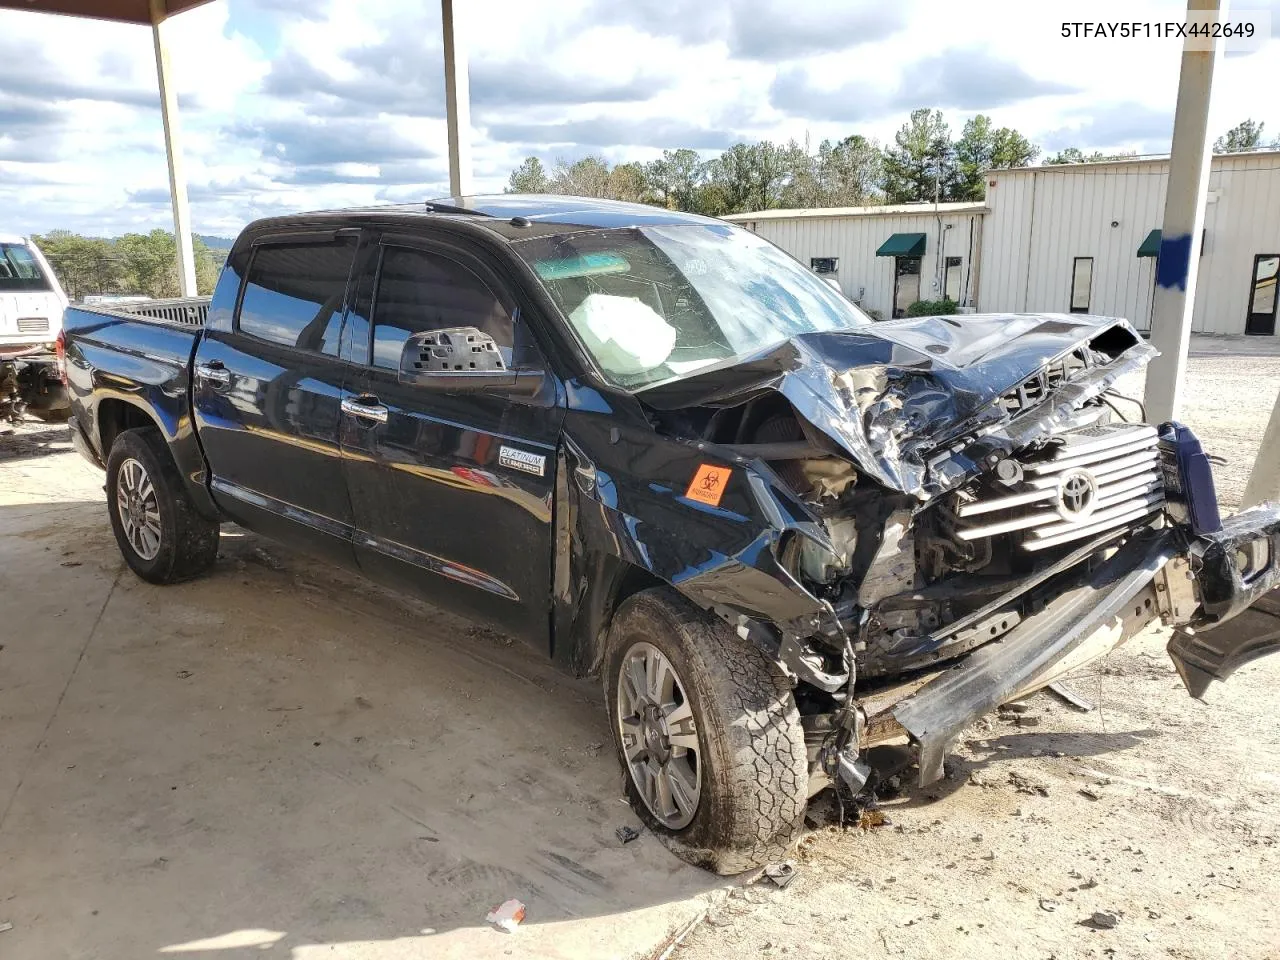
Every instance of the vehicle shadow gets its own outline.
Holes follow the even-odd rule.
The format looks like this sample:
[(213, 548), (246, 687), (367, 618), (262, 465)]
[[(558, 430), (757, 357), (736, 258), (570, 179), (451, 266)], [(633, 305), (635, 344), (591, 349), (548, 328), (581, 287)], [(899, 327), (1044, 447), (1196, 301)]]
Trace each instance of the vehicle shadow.
[(37, 422), (25, 422), (13, 428), (11, 432), (2, 432), (7, 425), (0, 423), (0, 463), (46, 456), (51, 454), (64, 453), (72, 449), (70, 429), (64, 425), (48, 425)]
[(872, 749), (872, 765), (882, 783), (897, 776), (901, 783), (900, 791), (891, 801), (894, 808), (905, 809), (928, 806), (970, 786), (995, 764), (1004, 761), (1046, 756), (1061, 756), (1079, 758), (1104, 755), (1135, 748), (1147, 740), (1160, 736), (1160, 731), (1153, 729), (1107, 732), (1089, 731), (1041, 730), (1005, 734), (966, 741), (967, 753), (950, 752), (945, 759), (945, 778), (924, 787), (917, 786), (918, 771), (912, 754), (904, 745)]
[(700, 909), (698, 897), (724, 882), (677, 860), (648, 832), (624, 844), (614, 831), (641, 825), (621, 798), (621, 780), (596, 683), (562, 676), (539, 652), (226, 524), (215, 569), (198, 580), (165, 588), (143, 583), (123, 567), (98, 502), (0, 507), (0, 570), (13, 571), (0, 595), (4, 669), (20, 666), (32, 713), (49, 726), (40, 744), (0, 745), (16, 762), (19, 780), (0, 830), (0, 893), (12, 956), (173, 954), (218, 957), (327, 956), (331, 944), (363, 957), (502, 957), (515, 941), (485, 924), (486, 911), (510, 897), (528, 905), (518, 942), (520, 955), (645, 955)]

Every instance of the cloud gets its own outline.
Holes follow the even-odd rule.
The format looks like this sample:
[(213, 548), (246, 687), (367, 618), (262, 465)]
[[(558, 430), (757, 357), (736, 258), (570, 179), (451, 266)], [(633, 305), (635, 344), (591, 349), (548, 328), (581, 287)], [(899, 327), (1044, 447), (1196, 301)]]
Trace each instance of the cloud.
[(816, 119), (845, 122), (863, 122), (923, 106), (972, 110), (991, 109), (1045, 96), (1077, 93), (1079, 88), (1069, 84), (1038, 79), (1013, 62), (992, 59), (984, 53), (973, 49), (954, 49), (902, 66), (901, 78), (895, 88), (879, 90), (862, 80), (852, 81), (830, 90), (816, 86), (805, 67), (788, 67), (779, 71), (770, 89), (770, 103), (784, 113)]
[(796, 58), (807, 58), (881, 41), (908, 27), (908, 9), (904, 2), (864, 5), (802, 4), (789, 0), (734, 0), (728, 4), (693, 0), (631, 0), (625, 3), (603, 0), (588, 14), (589, 21), (610, 24), (624, 24), (651, 35), (672, 37), (689, 46), (724, 41), (731, 57), (775, 63)]
[(1142, 153), (1168, 152), (1171, 145), (1174, 115), (1172, 108), (1156, 108), (1132, 102), (1095, 107), (1077, 120), (1049, 132), (1041, 138), (1046, 150), (1055, 151), (1074, 146), (1084, 149), (1135, 149)]
[(553, 145), (563, 144), (590, 147), (632, 146), (657, 148), (686, 147), (697, 149), (723, 149), (739, 139), (730, 131), (704, 127), (687, 121), (656, 118), (632, 120), (613, 116), (548, 123), (533, 123), (517, 121), (492, 123), (488, 128), (489, 137), (501, 142)]
[(841, 8), (836, 5), (796, 3), (792, 0), (740, 0), (732, 5), (729, 50), (735, 56), (772, 62), (811, 57), (880, 41), (894, 35), (907, 26), (907, 6), (902, 2), (882, 2)]
[(98, 68), (94, 73), (113, 82), (105, 83), (75, 79), (73, 74), (51, 59), (46, 52), (38, 48), (34, 49), (20, 36), (0, 36), (0, 94), (47, 103), (72, 100), (82, 100), (154, 108), (160, 103), (156, 86), (136, 82), (127, 60), (120, 51), (104, 51), (95, 58)]
[(333, 165), (344, 163), (381, 163), (400, 160), (421, 160), (437, 156), (438, 152), (397, 131), (393, 125), (374, 118), (316, 118), (296, 117), (237, 122), (227, 130), (231, 138), (259, 150), (263, 156), (293, 167)]

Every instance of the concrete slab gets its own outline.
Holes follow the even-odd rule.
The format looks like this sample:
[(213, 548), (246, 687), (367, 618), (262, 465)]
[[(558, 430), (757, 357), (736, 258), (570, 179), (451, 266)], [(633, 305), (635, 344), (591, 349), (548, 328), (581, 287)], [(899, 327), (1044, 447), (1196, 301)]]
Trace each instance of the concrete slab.
[[(59, 438), (16, 442), (0, 437), (0, 924), (0, 954), (8, 960), (174, 956), (245, 957), (645, 957), (702, 910), (721, 888), (717, 879), (678, 862), (648, 834), (622, 847), (613, 830), (638, 823), (623, 802), (597, 687), (562, 677), (538, 656), (497, 636), (228, 527), (213, 575), (177, 588), (142, 584), (123, 566), (107, 526), (99, 474), (80, 463)], [(485, 911), (510, 896), (528, 904), (528, 919), (514, 936), (486, 927)]]

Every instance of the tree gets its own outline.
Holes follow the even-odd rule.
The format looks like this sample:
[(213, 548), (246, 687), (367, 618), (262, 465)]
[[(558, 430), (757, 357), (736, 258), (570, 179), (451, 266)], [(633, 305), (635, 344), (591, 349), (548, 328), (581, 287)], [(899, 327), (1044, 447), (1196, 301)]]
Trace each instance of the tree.
[(794, 142), (782, 148), (766, 140), (755, 144), (738, 143), (732, 146), (707, 166), (708, 184), (717, 187), (718, 202), (724, 206), (723, 214), (769, 209), (779, 205), (790, 171), (789, 164), (794, 165)]
[(635, 161), (616, 165), (608, 174), (607, 195), (613, 199), (639, 203), (650, 202), (651, 195), (644, 165)]
[(609, 165), (602, 157), (587, 156), (571, 164), (563, 159), (558, 159), (549, 186), (549, 193), (601, 198), (609, 197)]
[(1215, 140), (1213, 147), (1214, 153), (1234, 153), (1252, 150), (1263, 145), (1263, 131), (1266, 124), (1247, 119), (1229, 130), (1225, 135)]
[(1136, 151), (1130, 151), (1108, 154), (1098, 151), (1086, 155), (1079, 148), (1069, 147), (1048, 158), (1043, 162), (1047, 165), (1058, 165), (1080, 163), (1089, 163), (1128, 159), (1136, 157)]
[(543, 164), (537, 157), (528, 157), (511, 173), (505, 193), (546, 193), (549, 189), (549, 180)]
[(705, 178), (705, 167), (698, 153), (691, 149), (683, 148), (675, 150), (664, 150), (662, 157), (646, 165), (645, 172), (647, 183), (655, 202), (670, 209), (689, 211), (695, 210), (695, 195)]
[(957, 200), (981, 200), (985, 195), (985, 172), (992, 169), (1004, 169), (1027, 166), (1039, 156), (1040, 148), (1032, 144), (1019, 132), (1008, 127), (993, 128), (990, 117), (979, 114), (967, 121), (955, 146), (957, 178), (951, 197)]
[(883, 160), (880, 146), (877, 142), (855, 134), (837, 143), (826, 139), (819, 147), (817, 162), (817, 174), (823, 197), (823, 206), (854, 206), (866, 204), (878, 199), (883, 176)]
[(85, 237), (67, 230), (54, 230), (45, 235), (32, 237), (49, 261), (64, 290), (71, 299), (78, 300), (89, 294), (107, 293), (119, 289), (124, 275), (123, 265), (113, 251), (111, 242), (103, 238)]
[(922, 108), (912, 111), (908, 122), (895, 134), (894, 145), (884, 150), (884, 187), (887, 200), (892, 203), (901, 203), (950, 199), (956, 180), (954, 151), (950, 139), (950, 130), (940, 111)]

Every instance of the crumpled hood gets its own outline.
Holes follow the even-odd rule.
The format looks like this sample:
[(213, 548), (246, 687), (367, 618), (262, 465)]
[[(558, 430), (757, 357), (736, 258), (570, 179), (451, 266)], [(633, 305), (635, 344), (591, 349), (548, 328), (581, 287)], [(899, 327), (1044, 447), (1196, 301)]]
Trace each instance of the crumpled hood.
[[(1023, 315), (995, 314), (913, 318), (876, 324), (853, 331), (803, 334), (745, 358), (642, 390), (635, 396), (654, 409), (671, 410), (701, 405), (732, 406), (770, 389), (783, 394), (802, 417), (845, 449), (860, 468), (889, 488), (927, 498), (956, 486), (976, 469), (971, 456), (939, 456), (938, 448), (980, 431), (988, 448), (1012, 449), (1051, 431), (1054, 421), (1063, 421), (1086, 400), (1103, 392), (1120, 376), (1144, 365), (1155, 353), (1124, 320), (1078, 315)], [(1000, 432), (1014, 420), (995, 401), (1065, 353), (1092, 341), (1094, 348), (1114, 358), (1055, 390), (1032, 414), (1017, 418), (1017, 429)]]

